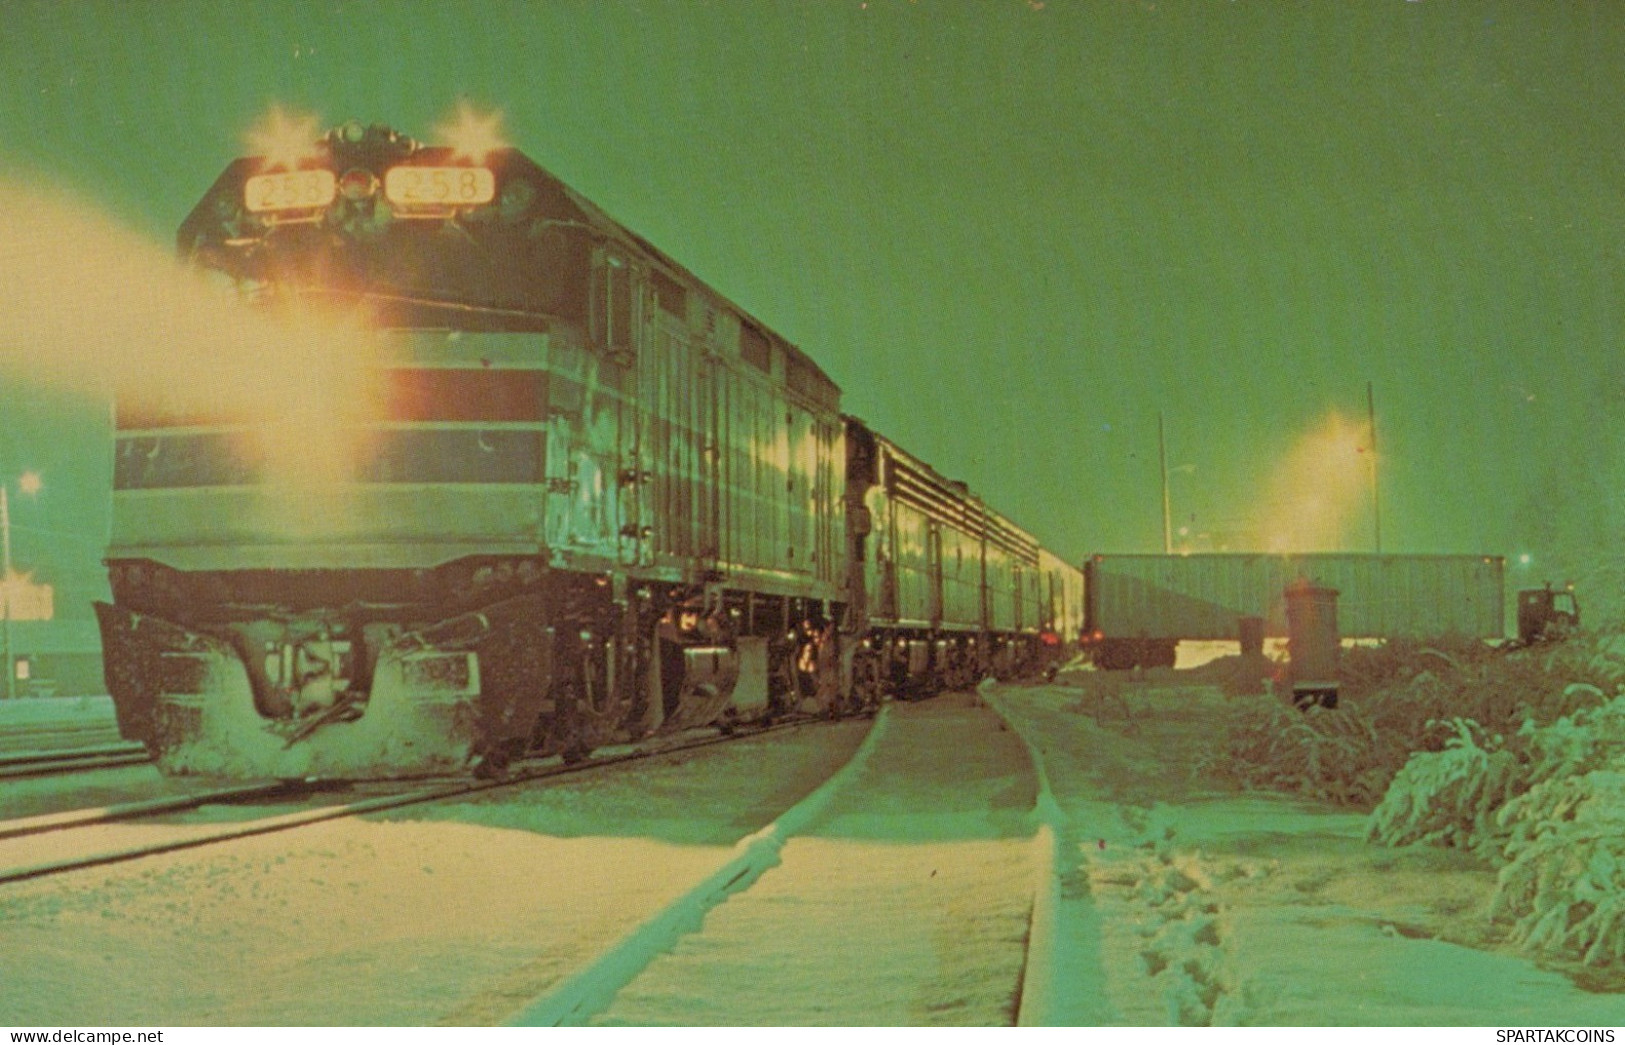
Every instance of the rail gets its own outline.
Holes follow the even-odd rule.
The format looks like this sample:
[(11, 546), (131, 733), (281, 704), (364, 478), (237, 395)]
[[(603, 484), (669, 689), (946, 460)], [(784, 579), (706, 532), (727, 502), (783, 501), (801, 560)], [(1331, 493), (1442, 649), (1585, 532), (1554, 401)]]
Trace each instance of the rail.
[(827, 807), (832, 798), (862, 769), (886, 727), (892, 705), (883, 705), (864, 740), (848, 761), (816, 789), (764, 827), (735, 843), (730, 856), (692, 889), (642, 923), (556, 989), (527, 1005), (509, 1024), (517, 1026), (580, 1026), (602, 1009), (658, 956), (671, 948), (679, 938), (698, 929), (706, 913), (730, 897), (749, 888), (761, 875), (778, 863), (782, 846)]
[[(576, 763), (556, 763), (512, 773), (500, 780), (466, 780), (416, 790), (242, 821), (202, 833), (159, 839), (128, 846), (81, 853), (52, 860), (0, 868), (0, 884), (44, 877), (79, 869), (102, 866), (345, 818), (521, 785), (560, 776), (578, 774), (679, 751), (685, 751), (807, 724), (804, 720), (792, 720), (752, 730), (738, 730), (731, 734), (711, 734), (604, 755)], [(333, 787), (335, 782), (317, 780), (251, 784), (188, 796), (93, 809), (77, 810), (0, 822), (0, 839), (85, 828), (114, 821), (126, 821), (197, 808), (205, 804), (308, 796)]]
[(35, 752), (0, 757), (0, 779), (40, 776), (147, 763), (151, 758), (141, 744), (118, 744), (99, 747), (57, 751)]

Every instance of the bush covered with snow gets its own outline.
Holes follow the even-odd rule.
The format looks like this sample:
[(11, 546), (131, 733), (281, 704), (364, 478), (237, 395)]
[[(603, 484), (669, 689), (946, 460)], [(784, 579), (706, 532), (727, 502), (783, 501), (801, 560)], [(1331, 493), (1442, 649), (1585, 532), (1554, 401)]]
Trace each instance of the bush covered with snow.
[[(1448, 723), (1455, 733), (1441, 751), (1416, 752), (1399, 772), (1371, 816), (1368, 835), (1372, 840), (1395, 846), (1423, 842), (1475, 849), (1486, 855), (1500, 854), (1511, 841), (1523, 846), (1550, 821), (1541, 816), (1571, 813), (1578, 798), (1563, 789), (1586, 775), (1608, 767), (1625, 756), (1625, 694), (1606, 702), (1581, 708), (1543, 726), (1530, 719), (1513, 735), (1487, 734), (1476, 722), (1458, 717)], [(1571, 699), (1594, 700), (1601, 697), (1591, 685), (1568, 686)]]
[[(1447, 723), (1454, 732), (1442, 749), (1417, 751), (1396, 776), (1369, 821), (1369, 838), (1392, 846), (1421, 842), (1466, 847), (1500, 865), (1493, 914), (1511, 923), (1511, 938), (1528, 948), (1593, 964), (1625, 961), (1625, 664), (1618, 635), (1567, 643), (1566, 650), (1526, 659), (1541, 664), (1546, 676), (1529, 687), (1519, 728), (1496, 734), (1474, 720), (1459, 715)], [(1554, 709), (1566, 709), (1555, 718), (1545, 717)]]
[(1234, 704), (1227, 728), (1226, 758), (1210, 768), (1223, 770), (1245, 787), (1283, 791), (1341, 804), (1369, 805), (1381, 797), (1405, 753), (1379, 734), (1368, 715), (1355, 706), (1333, 709), (1314, 707), (1302, 712), (1271, 696), (1244, 698)]
[(1391, 644), (1344, 653), (1339, 708), (1298, 711), (1277, 697), (1238, 698), (1231, 704), (1224, 751), (1209, 768), (1249, 787), (1279, 790), (1342, 804), (1373, 807), (1367, 837), (1384, 845), (1434, 844), (1468, 849), (1499, 867), (1493, 914), (1509, 925), (1511, 939), (1532, 950), (1593, 965), (1625, 962), (1625, 629), (1602, 634), (1582, 633), (1560, 644), (1517, 651), (1494, 650), (1481, 644)]
[(1395, 777), (1371, 817), (1367, 831), (1370, 839), (1392, 845), (1427, 843), (1471, 848), (1482, 834), (1485, 826), (1514, 792), (1519, 775), (1517, 758), (1503, 746), (1501, 735), (1485, 737), (1478, 723), (1458, 717), (1447, 723), (1454, 732), (1441, 751), (1420, 753), (1409, 759)]
[[(1382, 798), (1416, 752), (1436, 754), (1440, 759), (1417, 766), (1407, 779), (1401, 796), (1416, 796), (1413, 811), (1389, 810), (1382, 815), (1409, 842), (1451, 831), (1454, 814), (1441, 807), (1416, 820), (1431, 788), (1440, 788), (1443, 805), (1457, 805), (1468, 826), (1505, 800), (1473, 792), (1479, 785), (1493, 789), (1493, 781), (1479, 781), (1470, 766), (1483, 761), (1483, 772), (1506, 770), (1507, 758), (1520, 758), (1524, 724), (1548, 724), (1582, 708), (1596, 706), (1625, 679), (1625, 643), (1577, 639), (1561, 646), (1510, 653), (1471, 642), (1395, 643), (1346, 651), (1340, 664), (1340, 707), (1299, 712), (1277, 697), (1238, 698), (1231, 706), (1224, 755), (1213, 766), (1245, 786), (1285, 791), (1327, 801), (1369, 807)], [(1494, 754), (1510, 747), (1511, 755)]]
[(1507, 861), (1499, 873), (1493, 914), (1513, 921), (1512, 937), (1529, 948), (1578, 958), (1588, 965), (1625, 961), (1625, 759), (1616, 759), (1612, 768), (1547, 780), (1506, 805), (1497, 819), (1510, 834), (1502, 852)]

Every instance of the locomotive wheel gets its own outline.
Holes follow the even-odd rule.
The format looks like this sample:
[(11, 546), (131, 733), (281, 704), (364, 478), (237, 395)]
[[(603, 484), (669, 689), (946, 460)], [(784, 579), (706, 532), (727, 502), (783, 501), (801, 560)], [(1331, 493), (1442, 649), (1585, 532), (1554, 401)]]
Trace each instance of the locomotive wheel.
[(776, 643), (771, 643), (768, 649), (769, 669), (768, 673), (769, 705), (768, 718), (775, 719), (794, 711), (802, 698), (800, 675), (796, 668), (794, 648)]
[(871, 652), (862, 652), (855, 656), (852, 669), (851, 700), (856, 710), (865, 710), (875, 708), (882, 702), (884, 695), (884, 683), (882, 666), (879, 658)]
[(955, 647), (950, 654), (952, 668), (951, 689), (960, 690), (973, 688), (978, 681), (976, 677), (976, 668), (970, 653), (962, 647)]
[(516, 755), (522, 755), (522, 742), (515, 741), (495, 746), (477, 761), (472, 772), (477, 779), (487, 780), (504, 779), (507, 775), (510, 764)]

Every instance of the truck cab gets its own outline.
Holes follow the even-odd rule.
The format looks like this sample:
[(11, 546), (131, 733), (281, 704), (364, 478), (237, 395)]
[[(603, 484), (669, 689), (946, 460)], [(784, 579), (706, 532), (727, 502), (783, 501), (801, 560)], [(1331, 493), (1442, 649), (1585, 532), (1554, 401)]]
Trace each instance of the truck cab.
[(1561, 589), (1555, 589), (1548, 582), (1543, 589), (1525, 589), (1518, 593), (1517, 620), (1518, 641), (1522, 645), (1562, 640), (1579, 627), (1580, 611), (1571, 585)]

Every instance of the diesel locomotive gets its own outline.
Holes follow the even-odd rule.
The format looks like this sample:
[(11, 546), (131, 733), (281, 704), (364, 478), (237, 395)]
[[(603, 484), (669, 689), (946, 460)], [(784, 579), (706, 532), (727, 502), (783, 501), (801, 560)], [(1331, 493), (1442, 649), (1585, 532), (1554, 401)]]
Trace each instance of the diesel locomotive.
[(294, 154), (234, 160), (179, 227), (180, 258), (270, 313), (318, 306), (349, 315), (371, 405), (308, 437), (349, 441), (341, 469), (302, 489), (273, 467), (262, 419), (120, 401), (116, 413), (110, 603), (98, 604), (108, 686), (124, 736), (146, 743), (163, 771), (248, 777), (393, 777), (500, 769), (521, 755), (580, 757), (608, 742), (801, 711), (830, 714), (1023, 670), (1082, 624), (1082, 575), (973, 494), (841, 409), (840, 390), (811, 358), (511, 146), (480, 152), (423, 144), (386, 127), (348, 122)]

